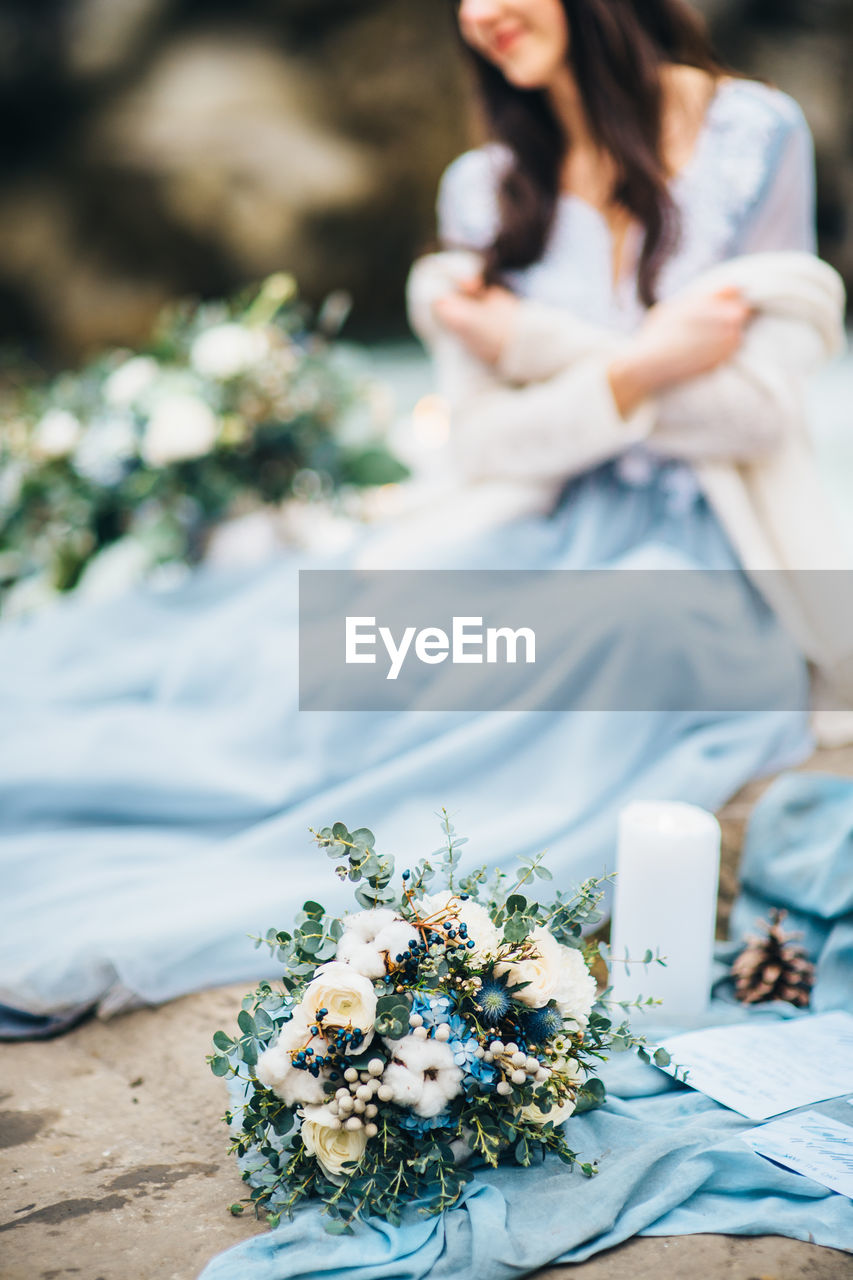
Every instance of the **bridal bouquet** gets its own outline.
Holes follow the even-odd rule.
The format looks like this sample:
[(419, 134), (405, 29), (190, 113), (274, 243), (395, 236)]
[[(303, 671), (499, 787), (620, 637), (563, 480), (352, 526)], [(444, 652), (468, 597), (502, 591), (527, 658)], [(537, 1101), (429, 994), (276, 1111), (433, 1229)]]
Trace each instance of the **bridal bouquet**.
[(253, 1206), (266, 1209), (274, 1225), (304, 1197), (324, 1200), (331, 1230), (343, 1231), (361, 1210), (397, 1223), (403, 1205), (415, 1201), (423, 1213), (439, 1213), (456, 1203), (477, 1159), (493, 1167), (505, 1159), (526, 1167), (550, 1152), (590, 1176), (595, 1170), (572, 1151), (562, 1125), (573, 1113), (602, 1103), (605, 1090), (594, 1072), (608, 1049), (634, 1045), (647, 1061), (644, 1045), (623, 1026), (615, 1028), (600, 998), (581, 939), (583, 927), (597, 920), (601, 881), (587, 881), (573, 897), (556, 891), (548, 904), (532, 898), (532, 886), (551, 877), (540, 856), (523, 860), (516, 882), (500, 871), (488, 879), (484, 868), (460, 876), (461, 844), (444, 812), (445, 847), (404, 872), (395, 886), (393, 859), (377, 855), (370, 830), (348, 831), (341, 822), (314, 835), (336, 865), (337, 876), (355, 882), (359, 912), (332, 919), (318, 902), (306, 902), (291, 932), (270, 930), (264, 939), (284, 966), (280, 991), (264, 981), (238, 1014), (239, 1036), (216, 1032), (209, 1062), (215, 1075), (229, 1077), (233, 1106), (226, 1116)]
[(357, 349), (333, 337), (344, 317), (340, 295), (330, 294), (314, 320), (298, 299), (293, 276), (277, 272), (252, 297), (171, 307), (164, 313), (145, 352), (109, 351), (75, 373), (62, 373), (45, 384), (25, 376), (17, 387), (7, 376), (0, 436), (0, 595), (13, 596), (20, 612), (80, 584), (102, 596), (164, 563), (192, 563), (202, 557), (212, 528), (227, 518), (267, 510), (289, 498), (314, 499), (400, 479), (407, 473), (383, 444), (389, 411), (387, 390), (370, 375)]

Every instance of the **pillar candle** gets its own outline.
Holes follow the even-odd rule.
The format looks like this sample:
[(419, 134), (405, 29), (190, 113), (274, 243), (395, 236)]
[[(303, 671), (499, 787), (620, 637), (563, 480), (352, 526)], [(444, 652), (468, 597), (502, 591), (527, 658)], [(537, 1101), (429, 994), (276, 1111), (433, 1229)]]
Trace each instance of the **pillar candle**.
[[(714, 815), (697, 806), (676, 802), (634, 802), (620, 812), (611, 937), (611, 979), (613, 999), (634, 1001), (638, 996), (659, 998), (663, 1003), (654, 1012), (661, 1022), (690, 1019), (702, 1013), (709, 1004), (719, 869), (720, 827)], [(653, 963), (645, 967), (641, 961), (648, 949), (666, 959), (666, 967)], [(634, 962), (629, 968), (619, 960), (627, 952)]]

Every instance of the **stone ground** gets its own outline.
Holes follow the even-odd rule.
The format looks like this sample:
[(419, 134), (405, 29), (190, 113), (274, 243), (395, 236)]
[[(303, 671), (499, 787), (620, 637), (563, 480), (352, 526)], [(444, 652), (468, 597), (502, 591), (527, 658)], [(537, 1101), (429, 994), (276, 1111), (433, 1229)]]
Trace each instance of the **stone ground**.
[[(244, 1192), (225, 1144), (223, 1087), (203, 1065), (213, 1029), (231, 1024), (244, 985), (196, 994), (161, 1008), (139, 1011), (108, 1022), (92, 1021), (53, 1042), (3, 1045), (0, 1086), (0, 1280), (193, 1280), (209, 1257), (264, 1228), (252, 1218), (231, 1217), (226, 1207)], [(706, 1235), (631, 1241), (584, 1264), (541, 1272), (540, 1280), (678, 1280), (688, 1274), (699, 1280), (843, 1280), (852, 1273), (849, 1255), (778, 1237), (742, 1238)], [(725, 834), (720, 913), (723, 919), (735, 887), (738, 852), (745, 819), (766, 783), (755, 783), (734, 799), (721, 814)], [(853, 749), (821, 752), (805, 766), (853, 776)]]

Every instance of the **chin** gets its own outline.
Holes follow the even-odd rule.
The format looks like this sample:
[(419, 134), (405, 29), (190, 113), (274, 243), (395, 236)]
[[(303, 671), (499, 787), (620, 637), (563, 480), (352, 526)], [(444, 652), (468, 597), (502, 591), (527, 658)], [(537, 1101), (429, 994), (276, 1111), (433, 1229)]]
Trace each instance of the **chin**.
[(506, 80), (518, 88), (531, 90), (547, 88), (553, 81), (559, 70), (559, 64), (555, 64), (553, 58), (530, 57), (508, 60), (498, 65)]

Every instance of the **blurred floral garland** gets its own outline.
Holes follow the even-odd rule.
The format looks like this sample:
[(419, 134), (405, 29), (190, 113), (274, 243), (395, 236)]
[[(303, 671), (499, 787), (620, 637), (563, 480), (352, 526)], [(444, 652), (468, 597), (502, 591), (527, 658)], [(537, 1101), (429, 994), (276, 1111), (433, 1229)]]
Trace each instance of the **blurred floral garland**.
[(384, 387), (367, 373), (359, 350), (334, 338), (349, 310), (346, 295), (330, 294), (312, 323), (291, 275), (277, 272), (249, 299), (173, 306), (163, 313), (145, 353), (109, 352), (75, 373), (64, 373), (41, 385), (28, 381), (9, 387), (0, 440), (0, 609), (24, 613), (59, 593), (86, 586), (139, 579), (159, 565), (200, 561), (212, 530), (228, 517), (274, 506), (291, 497), (329, 497), (355, 488), (399, 482), (408, 472), (383, 443)]

